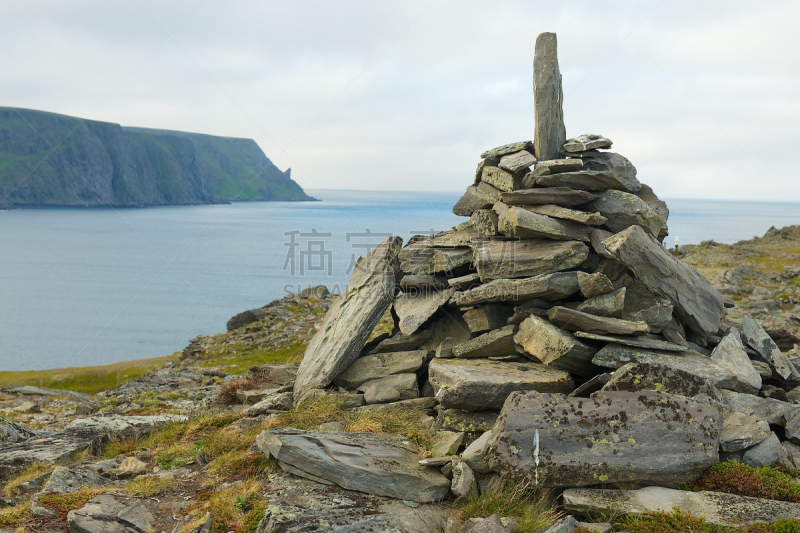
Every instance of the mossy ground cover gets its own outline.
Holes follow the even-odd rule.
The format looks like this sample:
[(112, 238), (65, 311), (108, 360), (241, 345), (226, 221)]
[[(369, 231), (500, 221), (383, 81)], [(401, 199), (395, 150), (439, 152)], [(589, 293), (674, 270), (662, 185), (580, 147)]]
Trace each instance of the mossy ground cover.
[(140, 378), (146, 373), (165, 366), (169, 361), (177, 360), (177, 353), (169, 356), (116, 363), (108, 365), (81, 367), (35, 371), (0, 371), (0, 388), (23, 385), (39, 386), (85, 393), (94, 394), (117, 386), (127, 381)]
[(274, 350), (260, 347), (252, 348), (247, 348), (241, 343), (233, 343), (221, 342), (208, 349), (202, 360), (198, 361), (197, 366), (203, 368), (221, 368), (229, 374), (238, 375), (244, 374), (250, 366), (262, 364), (291, 364), (298, 363), (304, 355), (307, 343), (293, 343), (287, 346)]
[(796, 503), (800, 503), (800, 483), (796, 483), (797, 472), (783, 471), (777, 468), (766, 466), (755, 468), (733, 460), (717, 464), (709, 469), (686, 489), (700, 491), (710, 491)]
[[(721, 526), (709, 524), (704, 518), (693, 516), (676, 509), (671, 512), (659, 512), (644, 516), (625, 516), (614, 523), (612, 531), (626, 531), (630, 533), (800, 533), (800, 522), (795, 520), (777, 519), (774, 524), (766, 523), (743, 524), (737, 527), (729, 526)], [(573, 533), (593, 533), (590, 529), (583, 527), (579, 527)]]

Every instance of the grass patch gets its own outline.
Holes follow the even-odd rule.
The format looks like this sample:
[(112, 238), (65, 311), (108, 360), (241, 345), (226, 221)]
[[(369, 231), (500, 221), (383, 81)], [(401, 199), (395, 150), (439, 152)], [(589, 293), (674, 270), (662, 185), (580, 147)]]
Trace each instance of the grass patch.
[(144, 374), (153, 370), (164, 367), (166, 363), (172, 360), (177, 360), (176, 354), (170, 356), (114, 363), (110, 365), (79, 367), (38, 371), (0, 371), (0, 388), (12, 386), (27, 385), (38, 386), (93, 394), (113, 388), (125, 382), (139, 378)]
[(733, 460), (729, 460), (715, 465), (709, 469), (697, 480), (690, 485), (689, 489), (698, 491), (705, 490), (796, 503), (800, 503), (800, 485), (793, 480), (793, 476), (775, 468), (767, 466), (755, 468)]
[(209, 348), (204, 356), (196, 365), (201, 368), (220, 367), (230, 374), (239, 375), (246, 373), (250, 366), (261, 364), (291, 364), (298, 363), (304, 355), (307, 343), (293, 343), (288, 346), (275, 350), (270, 350), (262, 347), (248, 348), (242, 343), (226, 343), (220, 339), (220, 343)]
[[(763, 523), (748, 524), (740, 527), (720, 526), (709, 524), (704, 518), (693, 516), (676, 509), (671, 512), (658, 512), (642, 516), (627, 515), (614, 524), (614, 531), (626, 530), (630, 533), (800, 533), (800, 521), (779, 518), (773, 524)], [(590, 529), (583, 527), (578, 527), (574, 533), (592, 533)]]
[(337, 421), (341, 421), (341, 412), (344, 407), (344, 399), (333, 395), (320, 395), (306, 400), (297, 405), (292, 406), (285, 414), (280, 415), (269, 423), (265, 428), (286, 427), (290, 427), (305, 430), (313, 428), (327, 422)]
[(61, 519), (65, 519), (68, 512), (72, 510), (82, 508), (89, 500), (103, 492), (101, 489), (84, 488), (76, 492), (65, 494), (48, 493), (39, 498), (38, 503), (43, 506), (56, 511)]
[(0, 508), (0, 528), (17, 528), (26, 524), (31, 517), (29, 505), (27, 500), (12, 507)]
[(251, 533), (255, 531), (267, 507), (267, 503), (260, 498), (260, 493), (263, 487), (260, 481), (254, 480), (245, 480), (233, 484), (216, 492), (201, 495), (202, 502), (197, 502), (193, 511), (205, 511), (210, 512), (213, 518), (213, 524), (212, 531), (219, 532)]
[(275, 380), (270, 377), (267, 373), (259, 373), (261, 374), (251, 375), (245, 378), (234, 380), (223, 385), (217, 395), (220, 400), (227, 404), (232, 404), (237, 403), (237, 399), (236, 395), (239, 390), (246, 390), (255, 389), (270, 384), (276, 384)]
[(169, 477), (160, 477), (156, 475), (140, 475), (126, 484), (122, 491), (133, 496), (144, 497), (149, 497), (165, 493), (172, 489), (177, 483), (176, 479)]
[(24, 483), (32, 480), (42, 475), (53, 471), (55, 466), (42, 463), (36, 460), (35, 462), (25, 467), (21, 473), (7, 480), (2, 490), (2, 494), (9, 497), (16, 496), (22, 492), (20, 486)]
[(529, 483), (521, 483), (516, 480), (506, 479), (493, 491), (488, 490), (479, 495), (466, 500), (460, 500), (455, 503), (461, 512), (461, 519), (466, 520), (470, 518), (487, 517), (496, 514), (501, 517), (509, 517), (517, 521), (519, 525), (515, 531), (522, 533), (533, 533), (550, 524), (560, 517), (560, 514), (547, 499), (537, 492), (535, 488)]

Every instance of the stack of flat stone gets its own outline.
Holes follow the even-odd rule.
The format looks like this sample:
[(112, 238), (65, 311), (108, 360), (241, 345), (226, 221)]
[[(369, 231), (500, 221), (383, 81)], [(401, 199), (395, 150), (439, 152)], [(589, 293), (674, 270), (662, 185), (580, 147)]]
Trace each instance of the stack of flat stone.
[[(365, 256), (351, 286), (333, 306), (304, 357), (294, 388), (295, 403), (319, 393), (350, 395), (358, 409), (419, 408), (435, 415), (435, 427), (449, 446), (438, 458), (424, 460), (423, 466), (440, 467), (453, 478), (451, 490), (458, 496), (478, 490), (481, 475), (516, 474), (549, 487), (570, 488), (626, 483), (676, 488), (692, 481), (722, 458), (733, 457), (753, 464), (800, 463), (800, 408), (787, 400), (800, 381), (800, 374), (760, 326), (749, 319), (737, 325), (725, 318), (725, 301), (706, 278), (672, 255), (663, 245), (669, 212), (650, 187), (640, 182), (634, 165), (624, 156), (611, 151), (612, 140), (593, 134), (566, 139), (561, 110), (562, 94), (554, 34), (541, 34), (537, 41), (534, 63), (534, 92), (537, 121), (534, 140), (514, 142), (483, 152), (473, 182), (452, 210), (469, 220), (437, 235), (412, 237), (401, 249), (396, 237)], [(396, 331), (364, 344), (379, 317), (391, 308)]]

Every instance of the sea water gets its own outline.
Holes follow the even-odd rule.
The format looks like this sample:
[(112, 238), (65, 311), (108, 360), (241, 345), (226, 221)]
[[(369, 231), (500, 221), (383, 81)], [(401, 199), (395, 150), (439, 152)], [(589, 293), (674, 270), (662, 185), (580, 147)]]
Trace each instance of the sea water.
[[(194, 335), (224, 332), (227, 319), (240, 311), (261, 306), (287, 293), (321, 283), (341, 292), (346, 286), (355, 260), (391, 233), (402, 238), (444, 230), (464, 220), (451, 214), (459, 193), (424, 193), (309, 190), (321, 202), (253, 202), (224, 205), (135, 208), (54, 208), (20, 209), (0, 212), (0, 370), (40, 369), (92, 365), (166, 355), (182, 349)], [(713, 239), (724, 244), (761, 235), (771, 226), (800, 224), (800, 204), (667, 200), (671, 210), (667, 246), (673, 246), (676, 235), (681, 245)]]

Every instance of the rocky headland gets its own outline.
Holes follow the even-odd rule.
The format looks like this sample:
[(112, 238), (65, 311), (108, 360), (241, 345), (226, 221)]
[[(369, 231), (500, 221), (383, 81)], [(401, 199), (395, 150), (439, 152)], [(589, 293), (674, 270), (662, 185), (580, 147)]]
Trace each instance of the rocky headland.
[(3, 388), (0, 400), (0, 478), (4, 482), (0, 528), (34, 531), (106, 532), (493, 532), (586, 533), (590, 531), (756, 533), (800, 531), (800, 292), (800, 227), (771, 229), (764, 237), (729, 245), (710, 242), (668, 251), (661, 243), (668, 233), (669, 212), (626, 157), (610, 151), (613, 141), (597, 133), (566, 139), (555, 34), (538, 37), (534, 62), (535, 138), (484, 151), (472, 182), (453, 210), (467, 221), (438, 235), (388, 239), (359, 260), (345, 293), (337, 296), (318, 286), (231, 317), (225, 334), (198, 337), (163, 367), (92, 396), (23, 382)]
[(253, 140), (162, 130), (129, 127), (34, 110), (0, 107), (0, 209), (21, 206), (144, 206), (205, 204), (252, 200), (269, 201), (312, 200), (290, 176), (290, 169), (281, 172), (266, 156)]

